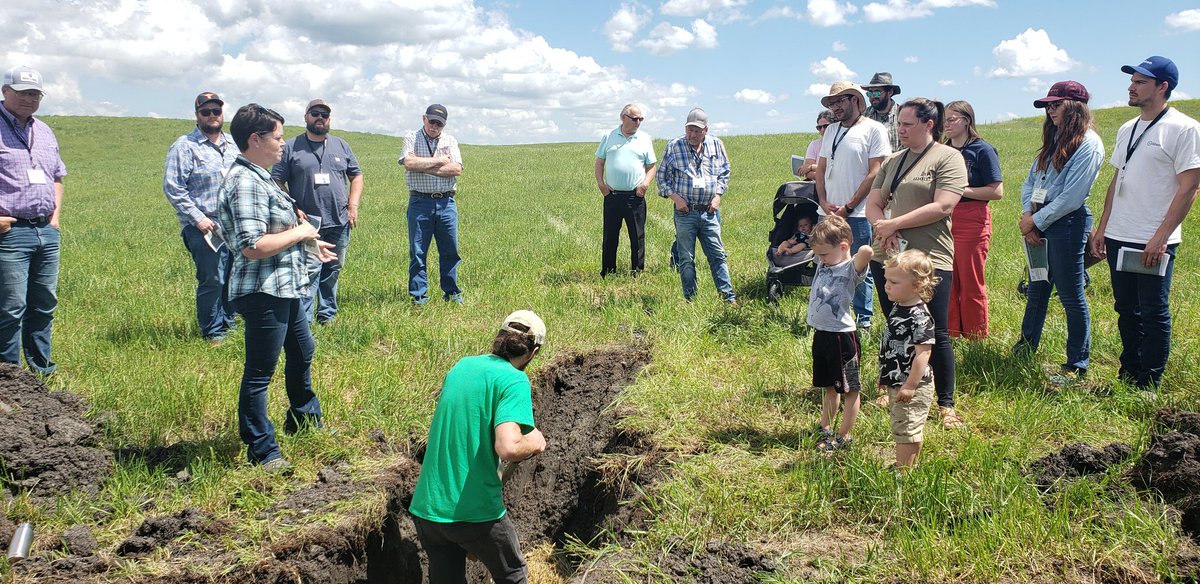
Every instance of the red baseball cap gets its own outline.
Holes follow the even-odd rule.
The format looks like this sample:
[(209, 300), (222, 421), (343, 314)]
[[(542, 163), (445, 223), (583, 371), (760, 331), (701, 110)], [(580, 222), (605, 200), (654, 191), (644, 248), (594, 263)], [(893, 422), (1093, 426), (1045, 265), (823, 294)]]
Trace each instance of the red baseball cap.
[(1050, 103), (1065, 100), (1072, 100), (1081, 102), (1086, 104), (1090, 99), (1090, 95), (1084, 86), (1078, 82), (1069, 80), (1058, 82), (1052, 85), (1046, 97), (1034, 101), (1034, 107), (1039, 108), (1044, 108)]

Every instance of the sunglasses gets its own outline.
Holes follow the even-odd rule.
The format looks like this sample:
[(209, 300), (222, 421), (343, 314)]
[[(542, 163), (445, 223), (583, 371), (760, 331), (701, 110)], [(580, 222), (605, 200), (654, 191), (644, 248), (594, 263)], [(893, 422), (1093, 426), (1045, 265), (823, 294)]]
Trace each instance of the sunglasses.
[(431, 119), (426, 121), (428, 122), (428, 123), (436, 127), (442, 127), (446, 124), (445, 123), (437, 120), (433, 120)]
[(315, 118), (321, 118), (326, 119), (330, 117), (330, 112), (317, 110), (311, 110), (307, 114)]
[(826, 128), (832, 124), (818, 124), (816, 127), (817, 130), (822, 130)]
[(196, 110), (200, 116), (208, 117), (221, 115), (223, 109), (219, 108), (214, 108), (210, 109), (208, 108)]
[(645, 117), (635, 117), (627, 114), (624, 116), (631, 120), (637, 122), (641, 123), (640, 122), (644, 121)]
[(1056, 111), (1064, 105), (1064, 101), (1057, 101), (1051, 102), (1046, 104), (1045, 109), (1048, 111)]
[(882, 95), (882, 90), (867, 90), (865, 93), (870, 97), (878, 97)]

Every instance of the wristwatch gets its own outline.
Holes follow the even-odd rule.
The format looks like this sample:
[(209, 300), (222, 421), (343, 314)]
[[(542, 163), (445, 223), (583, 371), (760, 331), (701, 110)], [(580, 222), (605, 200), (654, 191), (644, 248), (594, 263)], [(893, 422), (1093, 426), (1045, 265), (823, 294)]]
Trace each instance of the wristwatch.
[(845, 210), (846, 208), (847, 214), (853, 213), (855, 211), (855, 207), (851, 205), (848, 204), (844, 206)]

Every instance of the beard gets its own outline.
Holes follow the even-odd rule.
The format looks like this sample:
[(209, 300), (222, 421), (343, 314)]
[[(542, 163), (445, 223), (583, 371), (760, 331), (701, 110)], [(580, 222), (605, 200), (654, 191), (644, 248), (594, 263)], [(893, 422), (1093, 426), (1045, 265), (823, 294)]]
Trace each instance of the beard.
[(329, 129), (327, 124), (323, 126), (318, 126), (316, 122), (310, 122), (306, 124), (306, 129), (310, 132), (315, 135), (322, 136), (328, 133)]
[(223, 124), (223, 120), (213, 120), (199, 125), (202, 132), (207, 135), (217, 134), (221, 132)]

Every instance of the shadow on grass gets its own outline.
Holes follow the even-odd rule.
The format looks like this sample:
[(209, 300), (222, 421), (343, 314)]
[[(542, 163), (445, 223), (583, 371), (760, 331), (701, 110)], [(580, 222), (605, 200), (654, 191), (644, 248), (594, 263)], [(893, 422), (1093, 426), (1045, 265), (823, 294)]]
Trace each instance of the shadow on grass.
[(765, 431), (761, 429), (744, 426), (738, 426), (711, 431), (705, 436), (706, 441), (740, 447), (757, 454), (774, 449), (795, 450), (797, 446), (803, 439), (802, 432), (789, 431), (783, 432)]
[(144, 321), (135, 319), (116, 321), (104, 334), (105, 339), (115, 344), (120, 345), (135, 343), (149, 343), (157, 347), (161, 347), (167, 344), (174, 344), (182, 340), (199, 338), (199, 330), (192, 321), (176, 319), (169, 321)]
[(243, 445), (237, 435), (232, 433), (223, 433), (212, 438), (198, 441), (182, 441), (166, 446), (134, 446), (117, 449), (112, 452), (119, 463), (142, 462), (152, 472), (161, 472), (165, 474), (174, 474), (184, 470), (199, 460), (208, 459), (227, 460), (235, 464), (241, 459)]

